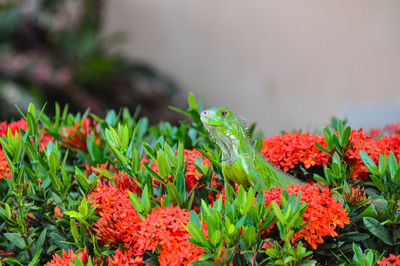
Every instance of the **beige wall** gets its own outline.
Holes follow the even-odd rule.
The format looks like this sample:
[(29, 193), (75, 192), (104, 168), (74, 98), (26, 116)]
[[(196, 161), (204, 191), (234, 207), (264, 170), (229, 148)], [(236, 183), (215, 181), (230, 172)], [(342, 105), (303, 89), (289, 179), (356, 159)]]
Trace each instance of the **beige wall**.
[[(122, 52), (132, 57), (147, 61), (172, 77), (184, 88), (184, 98), (190, 90), (200, 97), (205, 93), (205, 106), (226, 106), (245, 116), (250, 121), (257, 121), (259, 127), (268, 135), (277, 133), (281, 130), (301, 128), (313, 130), (326, 124), (332, 115), (341, 116), (345, 110), (363, 108), (395, 107), (400, 105), (400, 0), (386, 1), (284, 1), (170, 0), (110, 0), (106, 9), (105, 32), (125, 31), (128, 35), (128, 41), (120, 47)], [(374, 125), (400, 116), (384, 109), (383, 114), (368, 112)]]

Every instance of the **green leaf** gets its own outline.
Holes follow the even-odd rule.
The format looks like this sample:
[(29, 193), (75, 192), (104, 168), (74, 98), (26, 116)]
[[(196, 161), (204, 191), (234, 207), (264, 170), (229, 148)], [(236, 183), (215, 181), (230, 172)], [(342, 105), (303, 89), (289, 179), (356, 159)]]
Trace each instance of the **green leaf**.
[(375, 163), (374, 162), (368, 155), (365, 151), (361, 150), (360, 151), (360, 157), (363, 162), (366, 166), (369, 171), (374, 174), (379, 175), (379, 172)]
[(335, 152), (332, 158), (332, 170), (334, 174), (335, 179), (339, 179), (341, 176), (341, 165), (340, 158), (337, 152)]
[(364, 217), (363, 220), (364, 224), (366, 227), (370, 232), (381, 240), (388, 245), (393, 245), (393, 243), (390, 237), (390, 235), (388, 231), (385, 227), (381, 225), (379, 221), (371, 217)]
[(339, 141), (338, 136), (337, 134), (333, 134), (332, 136), (332, 140), (334, 145), (335, 146), (337, 151), (340, 151), (341, 149), (341, 147)]
[(351, 231), (353, 232), (349, 232), (343, 233), (341, 234), (340, 241), (351, 242), (358, 242), (363, 241), (371, 237), (369, 235), (365, 233), (360, 233), (356, 231)]
[(191, 235), (193, 239), (197, 242), (201, 243), (204, 247), (212, 248), (211, 245), (205, 238), (201, 228), (198, 227), (194, 224), (190, 222), (187, 225), (187, 230)]
[(191, 222), (198, 227), (201, 228), (201, 223), (197, 213), (196, 212), (192, 210), (190, 213), (190, 222)]
[(276, 202), (274, 201), (271, 203), (272, 207), (272, 208), (274, 212), (274, 214), (278, 221), (282, 223), (286, 223), (284, 222), (286, 221), (280, 208)]
[(144, 208), (141, 203), (139, 199), (135, 194), (130, 191), (128, 191), (130, 200), (133, 206), (136, 210), (137, 212), (142, 214), (144, 212)]
[(210, 238), (210, 241), (213, 246), (217, 246), (217, 244), (219, 244), (222, 238), (222, 235), (220, 230), (214, 230), (213, 233)]
[(378, 168), (378, 170), (380, 174), (380, 176), (384, 176), (387, 168), (387, 160), (385, 156), (381, 154), (380, 153)]
[(393, 152), (390, 152), (388, 159), (388, 168), (391, 179), (394, 180), (395, 174), (396, 176), (396, 172), (398, 169), (398, 163), (395, 156)]
[(350, 132), (351, 134), (351, 129), (350, 127), (346, 127), (343, 133), (342, 138), (340, 144), (343, 148), (346, 147), (349, 142)]
[(88, 190), (90, 186), (87, 178), (82, 171), (76, 165), (75, 168), (75, 176), (79, 184), (83, 189), (85, 193), (89, 191)]
[(370, 175), (370, 179), (372, 180), (374, 185), (382, 192), (386, 191), (387, 188), (386, 187), (383, 183), (381, 179), (375, 175)]
[(39, 237), (36, 241), (33, 246), (32, 251), (35, 253), (40, 249), (43, 247), (44, 242), (46, 238), (47, 228), (45, 228), (41, 233), (39, 236)]
[(165, 156), (159, 151), (157, 153), (157, 163), (160, 177), (168, 177), (171, 171), (171, 169)]
[(35, 254), (31, 261), (28, 265), (29, 266), (33, 266), (38, 265), (38, 264), (40, 261), (40, 256), (41, 254), (43, 249), (42, 248), (38, 250)]
[(50, 156), (49, 157), (49, 165), (50, 171), (55, 172), (59, 169), (60, 164), (58, 154), (55, 153), (57, 152), (51, 152)]
[(105, 120), (106, 121), (108, 126), (110, 127), (115, 126), (115, 125), (117, 122), (117, 118), (116, 114), (114, 110), (109, 110), (111, 111), (108, 111), (106, 115)]
[(7, 239), (18, 247), (18, 248), (23, 249), (27, 246), (26, 245), (20, 233), (4, 233), (4, 235)]
[(151, 211), (151, 196), (150, 194), (148, 185), (146, 184), (142, 192), (141, 203), (143, 207), (146, 214), (150, 213)]
[(175, 207), (176, 206), (180, 206), (180, 205), (182, 202), (182, 198), (180, 196), (178, 191), (176, 187), (173, 183), (169, 182), (167, 184), (167, 190), (168, 196), (169, 196), (171, 200)]
[(193, 111), (199, 112), (198, 106), (194, 95), (191, 91), (188, 96), (188, 101), (190, 111), (191, 110), (195, 110)]
[(161, 178), (163, 177), (161, 177), (148, 166), (148, 164), (143, 164), (144, 168), (145, 166), (146, 171), (148, 171), (150, 175), (160, 182), (161, 183), (166, 186), (167, 184), (168, 183)]
[(318, 149), (330, 156), (331, 156), (331, 153), (320, 144), (316, 142), (314, 142), (314, 143)]
[(77, 226), (73, 218), (71, 218), (70, 221), (71, 232), (75, 241), (79, 243), (80, 237), (79, 231)]

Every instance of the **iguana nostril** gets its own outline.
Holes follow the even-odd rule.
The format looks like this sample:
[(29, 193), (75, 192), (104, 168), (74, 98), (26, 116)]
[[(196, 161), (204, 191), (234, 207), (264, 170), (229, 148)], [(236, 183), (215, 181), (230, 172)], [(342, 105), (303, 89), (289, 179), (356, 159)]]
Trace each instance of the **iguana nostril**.
[(205, 110), (201, 112), (201, 116), (207, 116), (208, 112), (208, 110)]

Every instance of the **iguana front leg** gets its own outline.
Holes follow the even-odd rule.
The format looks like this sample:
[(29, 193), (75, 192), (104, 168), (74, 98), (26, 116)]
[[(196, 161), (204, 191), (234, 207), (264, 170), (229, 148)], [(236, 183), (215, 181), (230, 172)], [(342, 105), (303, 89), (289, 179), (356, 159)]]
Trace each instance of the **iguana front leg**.
[(250, 154), (245, 154), (238, 157), (236, 161), (232, 163), (222, 163), (222, 173), (224, 177), (225, 185), (225, 198), (229, 201), (234, 200), (235, 190), (235, 183), (243, 186), (247, 190), (250, 186), (254, 187), (255, 191), (263, 190), (267, 190), (267, 186), (262, 175), (257, 171), (254, 155)]

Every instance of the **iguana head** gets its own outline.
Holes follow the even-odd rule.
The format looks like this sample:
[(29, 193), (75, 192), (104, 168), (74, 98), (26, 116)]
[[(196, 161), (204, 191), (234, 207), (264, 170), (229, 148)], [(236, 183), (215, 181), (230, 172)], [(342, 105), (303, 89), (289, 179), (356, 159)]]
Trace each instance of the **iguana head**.
[(205, 127), (216, 142), (221, 148), (223, 152), (228, 153), (231, 151), (232, 146), (239, 144), (241, 139), (245, 139), (247, 135), (246, 131), (242, 123), (229, 109), (222, 107), (213, 107), (215, 108), (208, 109), (201, 112), (200, 117)]

